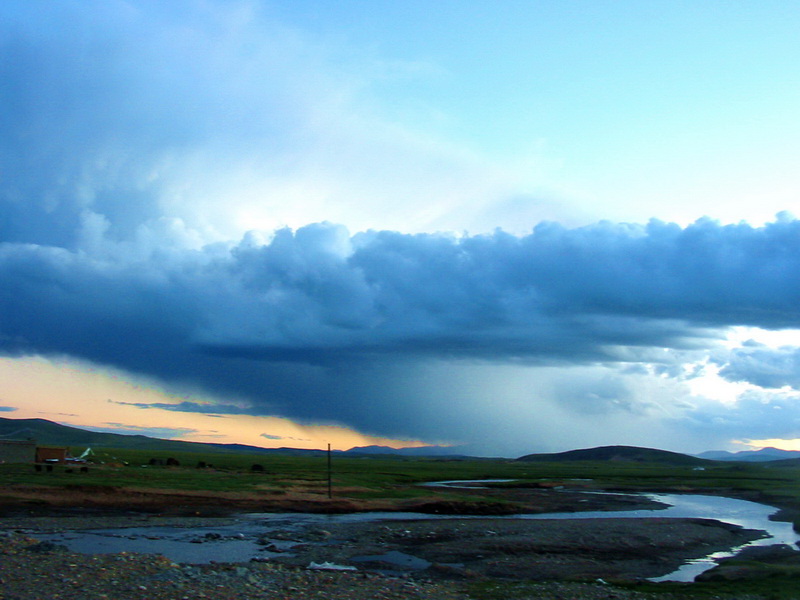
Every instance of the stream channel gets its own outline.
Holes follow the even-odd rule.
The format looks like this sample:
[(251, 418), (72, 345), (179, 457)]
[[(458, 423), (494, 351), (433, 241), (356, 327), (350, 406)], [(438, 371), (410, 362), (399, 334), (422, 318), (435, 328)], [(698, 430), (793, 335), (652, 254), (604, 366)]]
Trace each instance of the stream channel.
[[(178, 563), (200, 564), (214, 562), (247, 562), (253, 559), (266, 560), (287, 552), (298, 543), (285, 534), (313, 528), (324, 530), (326, 526), (341, 523), (479, 518), (460, 515), (434, 515), (419, 513), (374, 512), (327, 515), (306, 513), (256, 513), (239, 515), (223, 524), (188, 528), (159, 526), (71, 531), (35, 535), (39, 539), (64, 545), (72, 551), (90, 554), (128, 552), (161, 554)], [(790, 523), (770, 520), (770, 516), (778, 512), (775, 507), (743, 500), (717, 496), (670, 494), (642, 494), (668, 506), (664, 509), (530, 514), (490, 517), (496, 519), (575, 519), (645, 517), (650, 518), (696, 518), (713, 519), (750, 529), (763, 530), (767, 536), (742, 546), (687, 562), (677, 570), (652, 581), (693, 581), (697, 575), (715, 566), (716, 560), (733, 556), (745, 547), (784, 544), (797, 549), (800, 539)], [(399, 570), (423, 569), (431, 564), (419, 558), (397, 552), (380, 556), (385, 562), (394, 562)], [(482, 482), (453, 482), (436, 482), (432, 485), (455, 487), (465, 484), (475, 485)], [(352, 557), (356, 563), (361, 559), (377, 557)], [(315, 543), (331, 543), (323, 540)]]

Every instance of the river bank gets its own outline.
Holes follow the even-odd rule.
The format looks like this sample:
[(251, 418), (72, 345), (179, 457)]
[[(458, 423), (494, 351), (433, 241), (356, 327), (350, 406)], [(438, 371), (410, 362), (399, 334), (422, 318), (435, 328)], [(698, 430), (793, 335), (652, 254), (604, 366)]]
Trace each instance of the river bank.
[[(74, 505), (76, 496), (57, 506), (37, 504), (5, 506), (0, 527), (9, 533), (0, 539), (0, 583), (7, 599), (125, 597), (168, 598), (197, 597), (242, 599), (278, 597), (466, 599), (475, 582), (539, 581), (535, 598), (607, 598), (608, 590), (595, 581), (638, 581), (670, 573), (686, 560), (737, 547), (762, 536), (762, 532), (700, 518), (658, 518), (665, 505), (647, 496), (547, 489), (499, 490), (498, 502), (471, 502), (468, 489), (457, 499), (436, 496), (391, 505), (394, 510), (413, 506), (448, 519), (359, 520), (336, 517), (340, 510), (320, 510), (305, 521), (284, 512), (282, 525), (273, 523), (276, 517), (235, 514), (243, 505), (200, 502), (165, 506), (144, 512), (106, 502), (83, 508)], [(95, 555), (72, 552), (46, 541), (53, 535), (99, 529), (108, 530), (100, 540), (136, 538), (124, 532), (156, 528), (182, 529), (195, 538), (192, 543), (211, 552), (214, 562), (205, 564), (146, 553), (119, 552)], [(463, 517), (456, 513), (490, 509), (501, 515), (509, 507), (525, 506), (529, 513), (566, 512), (557, 519)], [(649, 518), (569, 518), (569, 512), (629, 510), (648, 509)], [(61, 583), (88, 577), (98, 586), (95, 595), (68, 595)], [(231, 539), (258, 546), (255, 560), (230, 553)], [(357, 572), (320, 571), (308, 568), (316, 563), (358, 568)], [(157, 548), (165, 549), (170, 542), (151, 531), (145, 534)], [(613, 589), (615, 597), (643, 598), (631, 591)], [(28, 572), (39, 576), (22, 577), (17, 570), (27, 565)], [(238, 595), (220, 591), (235, 585)], [(306, 500), (292, 507), (302, 509)]]
[[(43, 529), (0, 533), (0, 598), (7, 600), (117, 598), (148, 600), (191, 598), (246, 600), (269, 598), (348, 600), (371, 599), (468, 600), (474, 582), (520, 580), (539, 581), (527, 588), (539, 600), (562, 598), (597, 600), (610, 597), (638, 599), (651, 596), (598, 583), (597, 578), (638, 579), (671, 570), (684, 559), (749, 540), (758, 533), (700, 520), (621, 519), (532, 521), (528, 520), (451, 519), (435, 521), (407, 521), (339, 524), (321, 530), (318, 525), (272, 532), (267, 558), (244, 563), (228, 562), (221, 545), (217, 563), (204, 564), (179, 564), (161, 555), (132, 553), (88, 554), (71, 552), (57, 544), (39, 541), (46, 529), (52, 530), (59, 523), (57, 518), (46, 525), (43, 519), (28, 524)], [(193, 528), (206, 519), (137, 517), (129, 525), (156, 524)], [(430, 563), (423, 569), (406, 569), (395, 560), (401, 553)], [(325, 570), (326, 566), (359, 564), (359, 571)], [(286, 552), (274, 552), (276, 539), (283, 541)], [(219, 540), (211, 537), (202, 542), (214, 546)], [(112, 524), (121, 525), (124, 517), (116, 516)], [(213, 519), (219, 526), (230, 520)], [(94, 524), (111, 525), (111, 520)]]
[(593, 510), (631, 510), (641, 508), (657, 508), (658, 504), (642, 496), (621, 493), (600, 495), (586, 490), (583, 485), (563, 485), (556, 492), (552, 487), (495, 489), (461, 488), (455, 493), (431, 489), (430, 495), (422, 495), (412, 498), (362, 498), (345, 488), (338, 488), (332, 498), (318, 492), (287, 490), (261, 490), (257, 492), (228, 492), (204, 490), (183, 490), (83, 484), (66, 486), (26, 485), (4, 485), (0, 499), (0, 518), (30, 517), (67, 514), (74, 509), (112, 515), (131, 511), (173, 516), (220, 516), (248, 512), (293, 512), (329, 514), (378, 511), (419, 512), (435, 514), (478, 514), (489, 515), (561, 512)]
[[(736, 547), (764, 536), (763, 532), (708, 519), (688, 518), (629, 517), (536, 519), (521, 517), (467, 517), (397, 513), (363, 513), (348, 515), (261, 514), (220, 517), (187, 517), (139, 514), (100, 514), (74, 512), (48, 516), (5, 518), (0, 521), (1, 528), (91, 553), (132, 551), (164, 554), (173, 561), (190, 563), (217, 562), (241, 563), (253, 560), (300, 568), (313, 564), (331, 563), (364, 570), (437, 579), (592, 580), (598, 578), (639, 580), (666, 575), (688, 560)], [(660, 511), (645, 511), (649, 516)]]

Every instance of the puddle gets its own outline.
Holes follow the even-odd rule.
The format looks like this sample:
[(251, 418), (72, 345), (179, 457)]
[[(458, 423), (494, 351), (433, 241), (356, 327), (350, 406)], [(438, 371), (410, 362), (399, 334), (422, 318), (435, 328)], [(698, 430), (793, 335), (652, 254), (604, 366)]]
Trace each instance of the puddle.
[(389, 565), (396, 570), (406, 571), (411, 570), (423, 570), (433, 565), (429, 561), (398, 551), (390, 551), (383, 554), (373, 555), (357, 556), (350, 559), (355, 562), (372, 563), (380, 563)]
[(420, 484), (424, 487), (439, 487), (469, 489), (485, 489), (489, 487), (480, 484), (491, 483), (506, 483), (516, 481), (513, 479), (479, 479), (475, 480), (454, 480), (431, 482)]
[(155, 554), (160, 554), (177, 563), (195, 564), (248, 562), (253, 559), (264, 559), (281, 555), (286, 556), (298, 542), (269, 536), (269, 531), (262, 527), (255, 527), (251, 524), (235, 525), (219, 527), (184, 528), (172, 527), (145, 527), (105, 529), (48, 534), (36, 534), (37, 539), (62, 544), (72, 551), (88, 554), (100, 554), (125, 552)]

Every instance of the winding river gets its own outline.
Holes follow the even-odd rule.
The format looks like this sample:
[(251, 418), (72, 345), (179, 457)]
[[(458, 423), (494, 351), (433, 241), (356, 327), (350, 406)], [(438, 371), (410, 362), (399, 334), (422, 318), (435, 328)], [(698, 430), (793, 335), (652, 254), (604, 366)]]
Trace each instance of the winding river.
[[(445, 516), (416, 513), (389, 513), (356, 513), (335, 515), (286, 513), (263, 513), (240, 515), (233, 521), (225, 524), (198, 528), (152, 527), (74, 531), (36, 536), (40, 539), (66, 545), (70, 550), (86, 553), (104, 553), (125, 552), (159, 553), (179, 563), (208, 563), (213, 561), (246, 562), (254, 558), (265, 559), (277, 553), (265, 550), (265, 539), (277, 551), (286, 551), (294, 542), (282, 541), (278, 532), (297, 530), (316, 525), (324, 530), (326, 524), (379, 521), (469, 518), (462, 516)], [(653, 581), (693, 581), (698, 574), (715, 566), (717, 559), (733, 556), (744, 547), (783, 544), (796, 548), (800, 539), (790, 523), (770, 520), (778, 510), (770, 506), (748, 501), (716, 496), (669, 494), (644, 494), (650, 498), (668, 506), (664, 509), (558, 513), (490, 517), (498, 519), (577, 519), (651, 517), (666, 518), (706, 518), (767, 532), (765, 537), (729, 551), (716, 553), (701, 559), (690, 561), (677, 570)], [(456, 486), (457, 482), (438, 482), (438, 485)]]

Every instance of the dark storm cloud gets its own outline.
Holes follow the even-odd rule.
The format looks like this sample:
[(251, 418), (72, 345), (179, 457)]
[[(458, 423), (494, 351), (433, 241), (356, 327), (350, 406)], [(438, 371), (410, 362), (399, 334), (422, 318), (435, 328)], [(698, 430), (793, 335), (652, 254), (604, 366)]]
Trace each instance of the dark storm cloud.
[(12, 244), (0, 245), (0, 277), (4, 284), (2, 341), (7, 350), (75, 353), (94, 359), (104, 357), (146, 371), (164, 355), (163, 347), (182, 355), (186, 350), (226, 356), (326, 364), (348, 355), (429, 355), (496, 359), (525, 358), (577, 360), (615, 359), (615, 346), (689, 347), (709, 332), (704, 328), (743, 325), (777, 328), (798, 326), (800, 222), (782, 219), (765, 227), (723, 226), (704, 220), (684, 229), (655, 222), (645, 227), (605, 224), (570, 230), (547, 224), (522, 238), (504, 234), (460, 238), (380, 232), (349, 236), (343, 228), (326, 224), (311, 225), (294, 232), (281, 229), (268, 244), (256, 245), (247, 240), (224, 254), (217, 248), (150, 255), (138, 261), (114, 256), (94, 257), (58, 248)]
[[(706, 336), (705, 328), (744, 324), (772, 328), (797, 326), (799, 313), (794, 304), (800, 292), (792, 274), (798, 270), (798, 222), (785, 219), (761, 228), (701, 221), (687, 228), (655, 222), (643, 227), (604, 223), (571, 231), (552, 224), (538, 225), (532, 235), (517, 237), (499, 232), (494, 235), (456, 238), (439, 235), (375, 232), (357, 235), (349, 241), (341, 228), (315, 224), (293, 233), (284, 229), (266, 246), (241, 245), (232, 252), (231, 272), (239, 291), (251, 300), (259, 299), (262, 310), (252, 311), (248, 323), (229, 318), (236, 310), (217, 315), (198, 339), (208, 351), (270, 359), (335, 361), (344, 352), (478, 357), (483, 359), (525, 357), (577, 360), (614, 359), (614, 345), (691, 347), (694, 338)], [(242, 299), (228, 296), (222, 301), (234, 305)]]
[[(466, 359), (486, 361), (573, 364), (631, 359), (626, 348), (700, 347), (714, 339), (716, 328), (739, 324), (771, 328), (800, 326), (800, 222), (784, 217), (763, 227), (727, 226), (704, 220), (684, 228), (655, 221), (645, 226), (599, 224), (574, 230), (543, 223), (526, 237), (503, 234), (459, 238), (432, 234), (409, 235), (385, 231), (349, 236), (344, 228), (326, 223), (277, 232), (268, 243), (258, 243), (252, 235), (228, 250), (214, 245), (201, 250), (157, 249), (148, 253), (122, 252), (110, 242), (96, 255), (61, 248), (9, 243), (0, 246), (0, 343), (6, 354), (70, 355), (254, 404), (253, 413), (337, 421), (374, 430), (402, 421), (412, 400), (403, 401), (404, 374), (414, 371), (419, 359)], [(437, 405), (442, 398), (430, 397), (423, 400)]]

